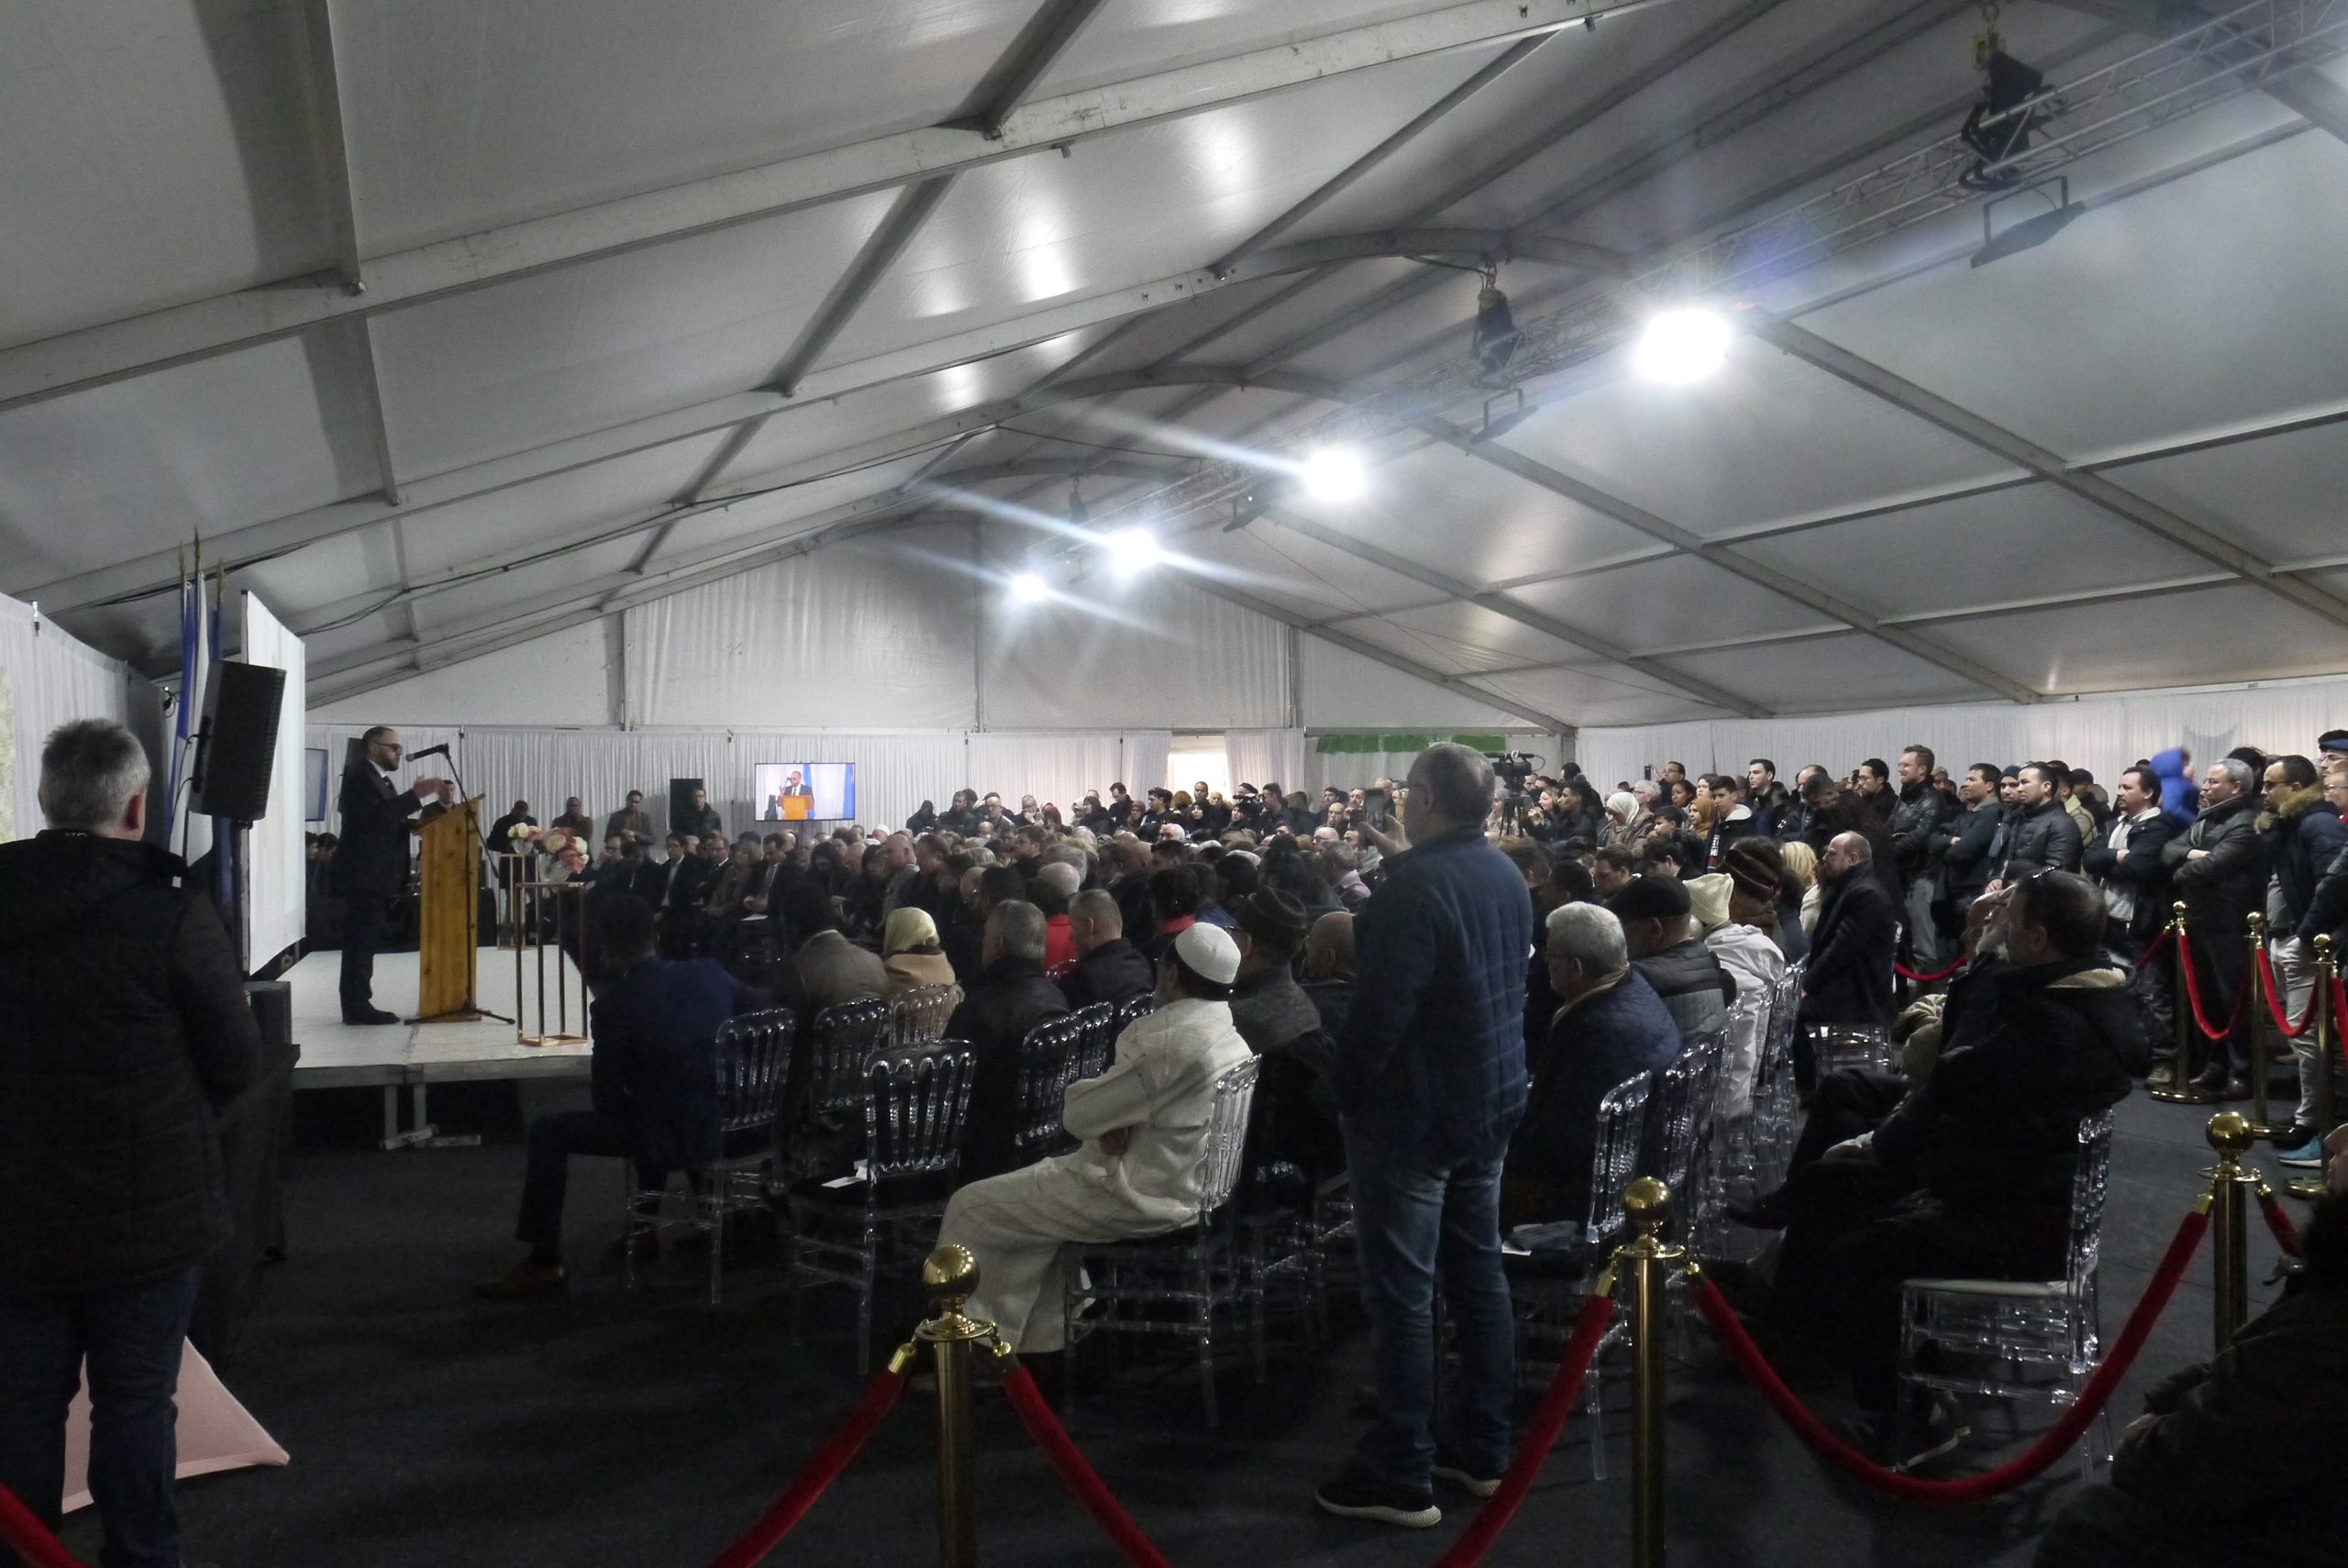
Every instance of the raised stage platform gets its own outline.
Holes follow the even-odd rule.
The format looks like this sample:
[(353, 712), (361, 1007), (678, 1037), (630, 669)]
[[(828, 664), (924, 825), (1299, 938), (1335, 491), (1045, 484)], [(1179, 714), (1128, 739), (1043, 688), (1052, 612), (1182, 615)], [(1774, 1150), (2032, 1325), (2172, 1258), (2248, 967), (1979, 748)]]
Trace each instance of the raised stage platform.
[[(477, 1021), (361, 1026), (342, 1023), (338, 992), (340, 953), (325, 950), (304, 956), (285, 976), (291, 986), (292, 1035), (301, 1053), (292, 1078), (294, 1089), (381, 1086), (384, 1095), (384, 1148), (471, 1141), (439, 1139), (428, 1119), (426, 1085), (434, 1082), (551, 1077), (584, 1077), (589, 1069), (589, 1044), (533, 1046), (519, 1043), (514, 1023), (486, 1017)], [(418, 1003), (418, 955), (408, 952), (378, 955), (374, 966), (374, 1003), (404, 1018), (413, 1015)], [(477, 999), (489, 1012), (518, 1017), (515, 954), (508, 949), (482, 948), (478, 956)], [(567, 957), (551, 950), (548, 955), (548, 1028), (554, 1027), (553, 966), (560, 962), (570, 988), (569, 1032), (587, 1034), (581, 978)], [(536, 1015), (537, 955), (531, 955), (523, 975)], [(407, 1089), (410, 1115), (404, 1129), (399, 1116), (400, 1090)]]

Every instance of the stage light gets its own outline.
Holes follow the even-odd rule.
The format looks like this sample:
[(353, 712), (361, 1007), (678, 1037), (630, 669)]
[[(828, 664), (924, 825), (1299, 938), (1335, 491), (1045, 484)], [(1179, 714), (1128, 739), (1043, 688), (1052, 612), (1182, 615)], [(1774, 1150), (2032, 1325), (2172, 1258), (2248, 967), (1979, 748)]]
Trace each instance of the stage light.
[(1104, 542), (1113, 561), (1122, 574), (1135, 574), (1161, 564), (1166, 556), (1155, 534), (1148, 528), (1137, 525), (1125, 527), (1109, 535)]
[(1030, 570), (1023, 570), (1013, 575), (1009, 580), (1009, 591), (1013, 602), (1024, 604), (1039, 603), (1049, 597), (1050, 590), (1045, 579), (1039, 573)]
[(1479, 365), (1478, 384), (1495, 387), (1522, 343), (1523, 336), (1513, 320), (1507, 296), (1498, 288), (1496, 273), (1487, 271), (1483, 288), (1479, 291), (1477, 312), (1471, 332), (1471, 350)]
[(1732, 330), (1725, 319), (1711, 310), (1690, 307), (1662, 312), (1649, 319), (1634, 349), (1634, 366), (1642, 376), (1670, 384), (1689, 384), (1711, 376), (1723, 365)]
[(1366, 473), (1358, 455), (1348, 447), (1324, 447), (1310, 454), (1301, 465), (1301, 476), (1308, 492), (1317, 499), (1336, 503), (1358, 499), (1368, 488)]

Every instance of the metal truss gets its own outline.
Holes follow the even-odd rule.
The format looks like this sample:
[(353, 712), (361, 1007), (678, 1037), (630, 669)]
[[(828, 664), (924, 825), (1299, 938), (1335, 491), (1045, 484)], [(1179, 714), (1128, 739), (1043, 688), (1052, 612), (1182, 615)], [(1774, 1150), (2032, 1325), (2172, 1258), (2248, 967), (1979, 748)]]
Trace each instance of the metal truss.
[[(1592, 359), (1622, 345), (1646, 309), (1674, 301), (1732, 294), (1977, 202), (1986, 192), (2033, 183), (2097, 152), (2243, 94), (2265, 90), (2283, 73), (2348, 52), (2348, 0), (2254, 0), (2085, 75), (2043, 91), (2023, 104), (1977, 122), (1981, 134), (2028, 142), (2002, 159), (1986, 160), (1972, 142), (1955, 133), (1762, 219), (1682, 251), (1620, 288), (1586, 296), (1520, 325), (1523, 337), (1503, 375), (1490, 375), (1471, 356), (1444, 362), (1301, 427), (1283, 445), (1291, 453), (1371, 440)], [(1220, 460), (1118, 508), (1173, 519), (1249, 500), (1280, 463), (1277, 454), (1268, 465)]]

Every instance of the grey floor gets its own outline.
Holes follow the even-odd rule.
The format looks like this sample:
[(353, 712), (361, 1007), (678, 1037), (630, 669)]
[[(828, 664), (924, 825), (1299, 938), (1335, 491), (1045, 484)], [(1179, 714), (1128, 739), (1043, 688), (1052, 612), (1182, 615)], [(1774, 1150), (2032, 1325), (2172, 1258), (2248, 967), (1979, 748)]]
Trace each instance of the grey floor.
[[(632, 1294), (612, 1270), (587, 1262), (565, 1298), (525, 1307), (478, 1304), (469, 1285), (505, 1265), (522, 1155), (510, 1089), (435, 1096), (440, 1120), (488, 1133), (484, 1147), (382, 1154), (363, 1144), (372, 1105), (330, 1093), (302, 1097), (301, 1153), (288, 1187), (293, 1256), (269, 1275), (229, 1373), (230, 1385), (294, 1455), (289, 1468), (204, 1478), (181, 1488), (191, 1562), (234, 1567), (494, 1562), (502, 1568), (693, 1568), (761, 1509), (858, 1394), (839, 1302), (811, 1311), (803, 1345), (794, 1345), (772, 1251), (742, 1259), (723, 1309), (706, 1309), (690, 1266), (671, 1261)], [(1367, 1347), (1357, 1325), (1317, 1360), (1292, 1347), (1259, 1388), (1237, 1366), (1224, 1378), (1225, 1424), (1207, 1433), (1180, 1370), (1134, 1369), (1079, 1408), (1077, 1438), (1178, 1568), (1245, 1563), (1424, 1564), (1438, 1555), (1470, 1510), (1456, 1505), (1438, 1529), (1411, 1533), (1316, 1516), (1308, 1496), (1350, 1446)], [(1681, 1564), (2019, 1564), (2077, 1474), (2074, 1465), (1997, 1505), (1933, 1512), (1886, 1503), (1827, 1474), (1717, 1359), (1704, 1347), (1673, 1368), (1670, 1443), (1672, 1562)], [(933, 1559), (931, 1413), (911, 1399), (771, 1562), (916, 1563)], [(2106, 1332), (2114, 1331), (2201, 1181), (2203, 1112), (2139, 1097), (2122, 1106), (2105, 1243)], [(1592, 1484), (1578, 1416), (1491, 1563), (1628, 1562), (1626, 1390), (1610, 1382), (1611, 1480)], [(981, 1407), (982, 1557), (992, 1563), (1097, 1564), (1112, 1555), (992, 1397)], [(2206, 1255), (2154, 1337), (2117, 1408), (2132, 1415), (2138, 1389), (2170, 1367), (2207, 1356), (2210, 1320)], [(616, 1174), (581, 1161), (570, 1214), (574, 1253), (592, 1260), (611, 1233)], [(94, 1562), (94, 1522), (72, 1523), (68, 1541)], [(2254, 1276), (2268, 1274), (2274, 1253), (2262, 1230), (2253, 1239)]]

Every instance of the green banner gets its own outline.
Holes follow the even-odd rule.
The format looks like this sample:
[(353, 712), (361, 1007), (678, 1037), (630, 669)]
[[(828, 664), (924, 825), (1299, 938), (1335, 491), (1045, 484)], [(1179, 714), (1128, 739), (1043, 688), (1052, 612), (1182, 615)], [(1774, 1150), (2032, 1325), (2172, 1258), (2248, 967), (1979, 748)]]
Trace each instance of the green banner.
[(1459, 734), (1445, 737), (1419, 733), (1371, 733), (1353, 734), (1325, 733), (1317, 736), (1316, 752), (1324, 755), (1355, 754), (1413, 754), (1443, 738), (1484, 753), (1507, 750), (1507, 737), (1500, 734)]

